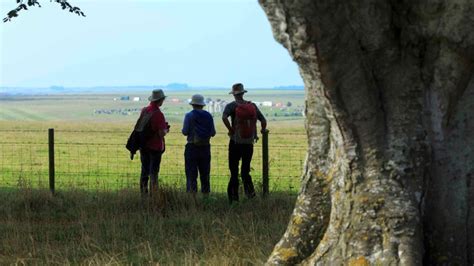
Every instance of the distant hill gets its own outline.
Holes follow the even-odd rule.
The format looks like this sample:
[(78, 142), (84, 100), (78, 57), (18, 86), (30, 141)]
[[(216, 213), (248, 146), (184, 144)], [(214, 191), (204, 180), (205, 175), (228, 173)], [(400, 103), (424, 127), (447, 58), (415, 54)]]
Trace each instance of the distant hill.
[(302, 85), (290, 85), (286, 86), (279, 86), (273, 87), (273, 89), (280, 90), (304, 90), (304, 86)]
[(169, 90), (185, 90), (190, 88), (187, 84), (183, 83), (173, 83), (166, 85), (142, 85), (120, 86), (105, 86), (83, 87), (65, 87), (61, 86), (39, 87), (0, 87), (0, 96), (11, 95), (32, 95), (55, 94), (70, 94), (93, 93), (122, 93), (129, 92), (148, 91), (157, 88), (161, 88)]
[(183, 90), (191, 88), (187, 85), (189, 84), (183, 83), (171, 83), (163, 87), (165, 88), (175, 90)]
[[(105, 86), (83, 87), (73, 87), (53, 86), (40, 88), (28, 87), (0, 87), (0, 97), (4, 97), (10, 95), (33, 95), (56, 94), (71, 94), (94, 93), (116, 93), (139, 92), (148, 91), (157, 88), (161, 88), (172, 91), (187, 90), (217, 89), (223, 89), (222, 87), (206, 86), (192, 87), (185, 83), (172, 83), (165, 85), (141, 85), (119, 86)], [(304, 90), (304, 86), (298, 85), (291, 85), (289, 86), (279, 86), (264, 88), (259, 89), (287, 90)]]

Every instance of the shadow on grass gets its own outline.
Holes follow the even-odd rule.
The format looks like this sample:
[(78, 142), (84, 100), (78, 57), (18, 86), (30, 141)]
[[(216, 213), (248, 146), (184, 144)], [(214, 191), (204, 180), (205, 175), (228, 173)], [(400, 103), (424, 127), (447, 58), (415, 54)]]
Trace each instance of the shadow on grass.
[(262, 264), (286, 228), (296, 197), (287, 193), (272, 192), (267, 198), (241, 199), (240, 203), (229, 205), (226, 194), (212, 193), (208, 199), (198, 194), (196, 198), (189, 194), (168, 188), (163, 188), (157, 198), (150, 197), (142, 198), (136, 190), (126, 190), (103, 192), (78, 190), (58, 191), (54, 197), (47, 190), (17, 189), (0, 189), (0, 235), (4, 236), (0, 241), (0, 264), (10, 263), (69, 264), (109, 264), (113, 263), (124, 264), (136, 263), (141, 264), (157, 263), (170, 264), (209, 264), (213, 265), (244, 264)]

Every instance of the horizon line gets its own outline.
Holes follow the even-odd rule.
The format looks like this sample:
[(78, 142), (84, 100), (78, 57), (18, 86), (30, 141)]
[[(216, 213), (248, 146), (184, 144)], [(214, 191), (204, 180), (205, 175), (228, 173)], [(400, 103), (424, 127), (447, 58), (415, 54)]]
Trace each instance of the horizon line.
[[(179, 87), (182, 89), (205, 88), (212, 89), (227, 89), (232, 87), (230, 86), (221, 86), (203, 85), (191, 86), (187, 84), (183, 83), (171, 83), (166, 85), (105, 85), (83, 86), (63, 86), (59, 85), (43, 86), (0, 86), (0, 88), (28, 89), (82, 89), (105, 88), (150, 88), (155, 87), (159, 88), (161, 87), (169, 89), (175, 87)], [(264, 86), (245, 86), (246, 88), (259, 89), (286, 88), (285, 87), (304, 87), (304, 83), (300, 85), (292, 84), (290, 85), (286, 85)]]

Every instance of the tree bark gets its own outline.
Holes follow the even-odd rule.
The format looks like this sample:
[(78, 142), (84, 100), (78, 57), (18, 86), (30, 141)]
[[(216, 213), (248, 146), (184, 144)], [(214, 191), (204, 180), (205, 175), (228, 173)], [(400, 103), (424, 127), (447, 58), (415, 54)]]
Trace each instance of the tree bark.
[(384, 0), (259, 0), (270, 21), (276, 39), (285, 46), (299, 66), (306, 88), (306, 125), (309, 146), (301, 190), (286, 232), (274, 249), (268, 260), (269, 264), (379, 264), (398, 264), (409, 265), (449, 263), (463, 265), (474, 263), (474, 231), (471, 211), (474, 206), (474, 189), (471, 185), (474, 167), (474, 0), (445, 1), (439, 0), (396, 1)]

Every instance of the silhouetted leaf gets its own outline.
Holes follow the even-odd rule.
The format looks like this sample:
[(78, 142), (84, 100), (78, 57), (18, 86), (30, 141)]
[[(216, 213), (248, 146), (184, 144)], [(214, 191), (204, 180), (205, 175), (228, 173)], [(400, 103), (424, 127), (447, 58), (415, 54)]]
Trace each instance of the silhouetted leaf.
[(7, 14), (9, 17), (16, 17), (17, 15), (17, 11), (15, 10), (13, 10), (11, 11)]

